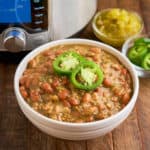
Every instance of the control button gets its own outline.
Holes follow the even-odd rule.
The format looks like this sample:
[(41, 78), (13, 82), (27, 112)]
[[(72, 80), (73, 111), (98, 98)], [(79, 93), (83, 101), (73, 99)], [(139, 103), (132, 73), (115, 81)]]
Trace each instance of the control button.
[(42, 10), (46, 7), (42, 6), (40, 7), (34, 7), (34, 10)]
[(33, 16), (38, 17), (42, 17), (44, 15), (42, 14), (36, 14)]
[(11, 29), (13, 30), (9, 30), (5, 31), (3, 41), (4, 47), (9, 51), (14, 52), (18, 52), (22, 50), (24, 50), (26, 44), (25, 33), (23, 31), (16, 29)]
[(43, 24), (43, 21), (35, 21), (34, 24), (39, 25), (39, 24)]

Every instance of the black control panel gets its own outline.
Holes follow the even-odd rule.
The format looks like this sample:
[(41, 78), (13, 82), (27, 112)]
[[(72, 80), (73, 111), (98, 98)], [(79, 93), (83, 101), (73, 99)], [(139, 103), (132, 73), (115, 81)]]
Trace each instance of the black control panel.
[(48, 0), (32, 0), (32, 24), (30, 26), (32, 30), (30, 31), (33, 32), (40, 32), (44, 30), (47, 30), (48, 28)]
[[(25, 1), (20, 0), (16, 0), (8, 2), (8, 4), (6, 4), (6, 0), (1, 0), (0, 12), (1, 12), (0, 23), (0, 33), (1, 33), (8, 28), (13, 27), (19, 27), (24, 29), (29, 33), (35, 33), (42, 32), (48, 30), (48, 0), (23, 0)], [(8, 19), (7, 20), (5, 19), (6, 17), (5, 16), (7, 16)], [(5, 18), (3, 18), (3, 16), (5, 17)]]

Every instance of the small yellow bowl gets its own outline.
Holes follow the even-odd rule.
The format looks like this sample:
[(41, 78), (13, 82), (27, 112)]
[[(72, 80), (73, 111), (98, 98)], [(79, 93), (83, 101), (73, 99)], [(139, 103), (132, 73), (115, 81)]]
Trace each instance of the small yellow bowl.
[[(143, 26), (144, 26), (142, 18), (136, 12), (133, 12), (133, 11), (128, 11), (124, 9), (123, 10), (127, 11), (127, 12), (130, 12), (135, 15), (139, 21), (141, 25), (141, 27), (140, 28), (139, 31), (136, 33), (131, 35), (131, 36), (124, 36), (124, 37), (116, 38), (116, 37), (111, 37), (103, 32), (97, 27), (97, 24), (96, 22), (99, 16), (106, 12), (112, 10), (112, 9), (104, 9), (104, 10), (98, 12), (94, 17), (93, 21), (92, 21), (92, 28), (93, 28), (93, 31), (97, 38), (104, 42), (103, 42), (111, 45), (115, 47), (121, 47), (123, 43), (130, 37), (134, 35), (137, 35), (140, 34), (142, 31), (143, 30)], [(122, 10), (122, 9), (118, 9), (118, 10)]]

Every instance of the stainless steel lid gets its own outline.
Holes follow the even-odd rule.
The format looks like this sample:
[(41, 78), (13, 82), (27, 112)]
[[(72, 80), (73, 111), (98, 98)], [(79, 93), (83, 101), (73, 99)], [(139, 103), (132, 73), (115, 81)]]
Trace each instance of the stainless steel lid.
[(93, 16), (96, 11), (97, 7), (97, 0), (50, 0), (53, 2), (49, 4), (53, 6), (49, 6), (50, 9), (52, 9), (52, 22), (51, 35), (51, 39), (54, 40), (66, 38), (71, 36), (78, 32), (86, 26)]

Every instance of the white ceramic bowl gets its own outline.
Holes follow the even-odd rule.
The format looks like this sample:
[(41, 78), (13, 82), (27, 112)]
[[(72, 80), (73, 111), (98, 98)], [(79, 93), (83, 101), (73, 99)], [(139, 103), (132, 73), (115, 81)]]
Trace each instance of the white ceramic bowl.
[[(127, 118), (134, 106), (138, 95), (139, 85), (139, 81), (136, 72), (126, 57), (124, 56), (118, 51), (112, 47), (102, 43), (90, 40), (80, 39), (64, 39), (66, 40), (62, 40), (51, 42), (39, 47), (31, 52), (22, 60), (17, 69), (15, 74), (14, 83), (14, 88), (18, 103), (21, 109), (27, 118), (37, 127), (42, 131), (50, 135), (60, 138), (72, 140), (79, 140), (95, 138), (99, 136), (103, 135), (111, 131)], [(133, 93), (132, 97), (130, 101), (125, 108), (124, 107), (121, 111), (114, 115), (106, 119), (88, 123), (71, 123), (58, 121), (48, 118), (33, 110), (26, 102), (21, 95), (19, 89), (19, 80), (23, 73), (29, 61), (30, 60), (41, 52), (50, 47), (53, 47), (62, 44), (85, 44), (90, 45), (97, 46), (103, 49), (118, 58), (124, 65), (129, 71), (131, 75), (133, 82)]]

